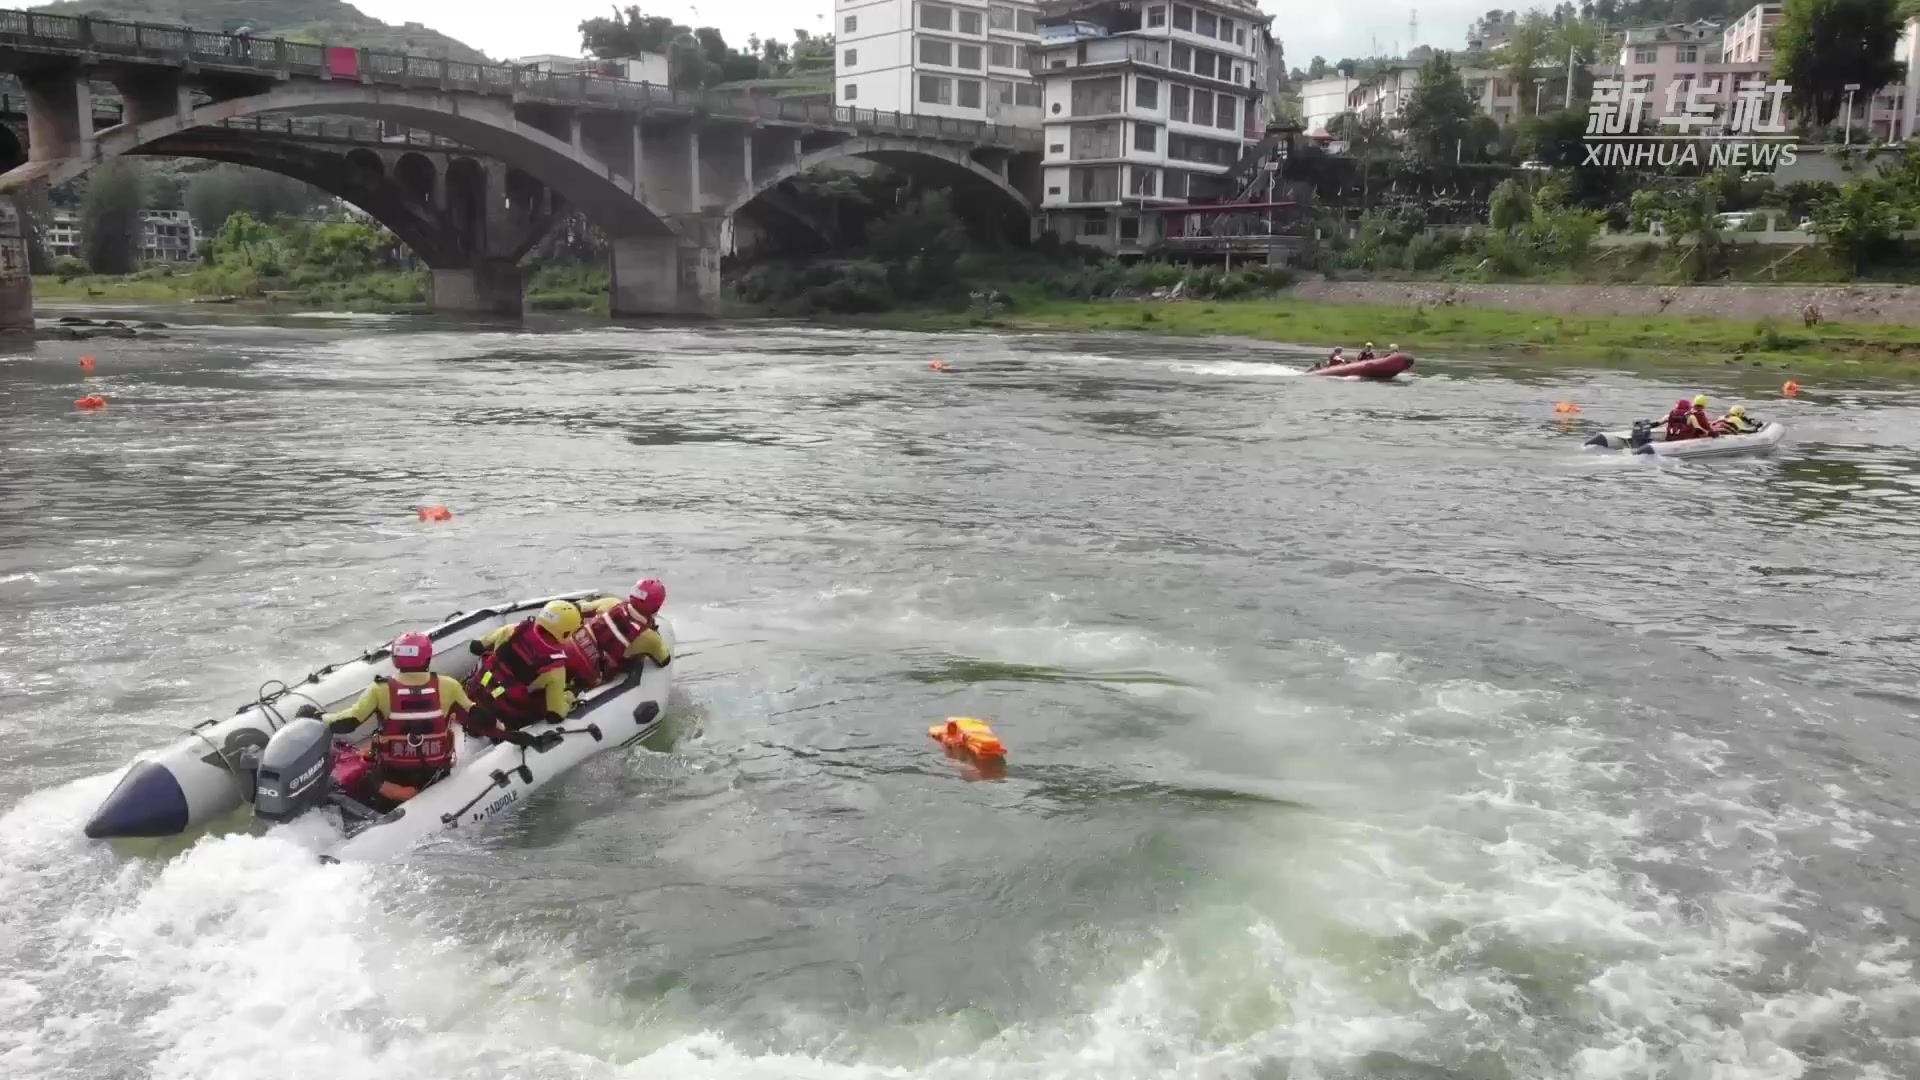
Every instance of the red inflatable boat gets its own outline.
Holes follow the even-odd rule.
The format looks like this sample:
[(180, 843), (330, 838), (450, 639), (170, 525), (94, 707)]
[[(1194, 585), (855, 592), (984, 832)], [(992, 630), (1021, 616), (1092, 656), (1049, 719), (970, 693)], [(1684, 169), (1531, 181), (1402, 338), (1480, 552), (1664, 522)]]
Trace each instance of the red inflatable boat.
[(1308, 370), (1307, 374), (1372, 379), (1390, 379), (1414, 366), (1414, 358), (1406, 354), (1397, 352), (1369, 360), (1344, 362), (1333, 366)]

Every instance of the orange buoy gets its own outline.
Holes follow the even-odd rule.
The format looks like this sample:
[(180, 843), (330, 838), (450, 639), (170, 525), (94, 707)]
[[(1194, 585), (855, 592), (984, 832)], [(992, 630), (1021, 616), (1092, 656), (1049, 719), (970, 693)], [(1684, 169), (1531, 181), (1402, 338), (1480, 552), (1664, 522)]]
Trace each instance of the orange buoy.
[(417, 508), (418, 520), (431, 522), (450, 521), (454, 515), (446, 506), (426, 506)]
[(942, 360), (935, 360), (929, 361), (928, 366), (930, 370), (937, 371), (948, 371), (948, 365)]
[(1568, 414), (1577, 413), (1581, 411), (1580, 407), (1570, 401), (1562, 401), (1556, 403), (1554, 407), (1555, 414)]
[(94, 356), (90, 355), (80, 357), (79, 366), (83, 371), (93, 371), (96, 367), (96, 360)]
[(1795, 397), (1799, 395), (1801, 391), (1801, 385), (1793, 380), (1788, 380), (1782, 387), (1781, 391), (1784, 396), (1789, 397)]
[(989, 760), (997, 760), (1005, 757), (1007, 749), (986, 723), (975, 718), (951, 717), (943, 724), (929, 727), (929, 736), (941, 744), (950, 756)]
[(84, 410), (94, 410), (105, 407), (108, 403), (107, 399), (103, 396), (90, 394), (75, 400), (74, 404), (78, 408)]

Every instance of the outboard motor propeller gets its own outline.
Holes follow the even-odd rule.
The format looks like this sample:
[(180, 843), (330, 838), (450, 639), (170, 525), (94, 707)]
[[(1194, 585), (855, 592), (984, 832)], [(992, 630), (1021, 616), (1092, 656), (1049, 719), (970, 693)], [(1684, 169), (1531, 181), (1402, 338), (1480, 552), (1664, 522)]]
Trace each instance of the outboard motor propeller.
[(274, 733), (260, 756), (254, 802), (255, 817), (274, 823), (286, 822), (326, 803), (332, 788), (333, 737), (330, 727), (319, 719), (305, 717), (294, 720)]

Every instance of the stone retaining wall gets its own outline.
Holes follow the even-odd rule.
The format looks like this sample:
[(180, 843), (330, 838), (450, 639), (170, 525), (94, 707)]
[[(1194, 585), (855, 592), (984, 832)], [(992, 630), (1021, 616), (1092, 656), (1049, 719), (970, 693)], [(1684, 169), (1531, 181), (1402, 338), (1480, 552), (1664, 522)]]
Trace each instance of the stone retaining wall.
[(1790, 286), (1733, 285), (1719, 286), (1558, 285), (1308, 281), (1287, 290), (1292, 298), (1325, 303), (1437, 309), (1451, 306), (1571, 316), (1665, 316), (1748, 321), (1767, 319), (1796, 324), (1809, 301), (1818, 306), (1825, 321), (1877, 324), (1920, 324), (1920, 287), (1898, 285)]

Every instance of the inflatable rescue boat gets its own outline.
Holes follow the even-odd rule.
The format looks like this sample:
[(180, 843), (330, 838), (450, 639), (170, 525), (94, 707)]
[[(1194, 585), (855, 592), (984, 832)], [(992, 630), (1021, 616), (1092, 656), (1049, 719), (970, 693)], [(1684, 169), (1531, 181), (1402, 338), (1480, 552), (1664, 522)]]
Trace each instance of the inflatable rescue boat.
[(1771, 453), (1784, 438), (1786, 427), (1777, 421), (1765, 423), (1758, 431), (1746, 434), (1730, 434), (1713, 437), (1666, 441), (1663, 428), (1649, 421), (1638, 421), (1630, 432), (1598, 432), (1583, 444), (1592, 449), (1627, 450), (1637, 454), (1692, 460), (1764, 455)]
[[(332, 776), (345, 758), (324, 722), (294, 715), (302, 704), (332, 712), (348, 707), (375, 678), (397, 673), (384, 646), (347, 661), (324, 666), (296, 684), (268, 683), (254, 701), (227, 718), (205, 722), (162, 751), (134, 763), (85, 826), (86, 836), (96, 839), (172, 836), (205, 825), (252, 802), (256, 817), (276, 824), (315, 809), (340, 808), (345, 839), (329, 853), (339, 858), (376, 858), (394, 854), (437, 832), (473, 828), (524, 803), (530, 795), (599, 753), (639, 741), (660, 727), (670, 686), (670, 670), (640, 659), (618, 678), (583, 692), (564, 724), (538, 723), (524, 729), (537, 743), (526, 748), (457, 734), (455, 766), (447, 776), (391, 811), (375, 814), (337, 794)], [(508, 603), (456, 615), (426, 632), (435, 642), (434, 672), (465, 679), (479, 663), (467, 643), (498, 628), (531, 616), (550, 600), (583, 600), (603, 593), (588, 591)], [(340, 741), (347, 747), (366, 743), (379, 724), (376, 717)], [(662, 619), (659, 630), (671, 646), (671, 630)]]
[(1307, 374), (1314, 375), (1381, 380), (1390, 379), (1410, 369), (1414, 364), (1414, 358), (1404, 353), (1397, 352), (1367, 360), (1349, 361), (1330, 366), (1308, 369)]

